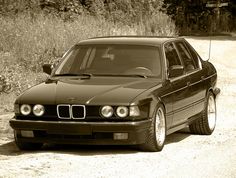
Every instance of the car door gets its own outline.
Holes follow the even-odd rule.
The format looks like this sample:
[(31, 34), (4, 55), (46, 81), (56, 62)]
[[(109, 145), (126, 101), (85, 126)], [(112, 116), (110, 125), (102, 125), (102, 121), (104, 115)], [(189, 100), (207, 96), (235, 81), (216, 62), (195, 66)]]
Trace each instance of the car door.
[(203, 108), (204, 104), (205, 91), (206, 89), (204, 78), (200, 61), (199, 62), (199, 57), (196, 53), (189, 45), (187, 42), (180, 40), (182, 41), (175, 42), (176, 47), (184, 66), (186, 77), (188, 77), (189, 83), (189, 91), (188, 95), (190, 107), (188, 110), (189, 111), (188, 118), (185, 119), (187, 119), (201, 112)]
[[(171, 94), (173, 95), (172, 104), (172, 127), (174, 127), (181, 124), (189, 117), (191, 101), (190, 95), (189, 82), (189, 78), (187, 75), (183, 74), (177, 77), (171, 78), (168, 75), (167, 77), (170, 83), (171, 87)], [(175, 43), (169, 42), (164, 45), (167, 67), (167, 74), (171, 66), (178, 65), (183, 65), (183, 64), (180, 59), (179, 55), (174, 44)]]
[(188, 42), (184, 42), (191, 55), (193, 62), (195, 66), (195, 70), (194, 70), (188, 74), (190, 79), (190, 83), (191, 97), (194, 102), (193, 105), (192, 114), (195, 115), (199, 113), (203, 110), (204, 106), (205, 97), (207, 92), (207, 84), (205, 79), (206, 75), (205, 77), (206, 72), (203, 71), (200, 57), (196, 52), (191, 46)]

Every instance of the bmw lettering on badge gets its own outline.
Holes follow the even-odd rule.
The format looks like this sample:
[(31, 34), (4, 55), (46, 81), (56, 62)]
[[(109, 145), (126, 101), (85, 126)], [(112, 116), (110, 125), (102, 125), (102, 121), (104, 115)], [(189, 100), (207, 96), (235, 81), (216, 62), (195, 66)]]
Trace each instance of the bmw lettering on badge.
[(9, 121), (14, 130), (15, 142), (21, 150), (40, 149), (44, 143), (76, 144), (99, 145), (136, 145), (144, 151), (161, 151), (165, 143), (166, 136), (185, 127), (189, 126), (190, 132), (196, 134), (209, 135), (214, 131), (216, 123), (216, 98), (220, 90), (216, 85), (217, 81), (217, 73), (215, 68), (209, 61), (203, 61), (190, 44), (184, 38), (164, 37), (117, 36), (119, 37), (102, 37), (85, 40), (76, 44), (65, 54), (57, 65), (43, 64), (43, 71), (49, 75), (48, 79), (44, 82), (27, 90), (15, 100), (15, 117)]

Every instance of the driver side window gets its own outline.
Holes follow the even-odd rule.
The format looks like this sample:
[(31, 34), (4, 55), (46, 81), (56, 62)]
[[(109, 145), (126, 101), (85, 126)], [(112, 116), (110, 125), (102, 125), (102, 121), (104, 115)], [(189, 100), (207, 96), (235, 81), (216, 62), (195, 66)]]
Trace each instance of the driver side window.
[(188, 50), (186, 46), (183, 42), (176, 42), (176, 47), (179, 53), (184, 65), (186, 72), (190, 72), (196, 69), (196, 66), (191, 56), (191, 55)]
[(175, 66), (182, 66), (181, 61), (179, 57), (176, 49), (173, 43), (168, 43), (164, 45), (165, 54), (166, 58), (167, 68), (168, 76), (169, 78), (169, 73), (171, 69)]

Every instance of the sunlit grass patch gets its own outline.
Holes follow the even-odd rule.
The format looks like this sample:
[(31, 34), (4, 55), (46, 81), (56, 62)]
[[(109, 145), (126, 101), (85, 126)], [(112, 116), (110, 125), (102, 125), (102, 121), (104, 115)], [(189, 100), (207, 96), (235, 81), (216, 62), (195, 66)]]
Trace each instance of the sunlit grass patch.
[(9, 95), (1, 94), (1, 111), (11, 111), (12, 109), (13, 96), (16, 96), (26, 89), (40, 82), (42, 82), (45, 77), (42, 73), (42, 64), (47, 63), (52, 63), (57, 59), (61, 57), (66, 50), (79, 41), (85, 39), (98, 36), (123, 35), (164, 35), (166, 36), (175, 35), (176, 31), (174, 24), (168, 16), (160, 12), (158, 12), (149, 18), (147, 18), (133, 24), (125, 24), (121, 22), (115, 22), (111, 20), (107, 20), (101, 17), (90, 16), (85, 14), (83, 15), (79, 15), (76, 19), (65, 21), (58, 16), (41, 13), (20, 13), (15, 16), (0, 16), (0, 75), (3, 75), (12, 84), (13, 94)]

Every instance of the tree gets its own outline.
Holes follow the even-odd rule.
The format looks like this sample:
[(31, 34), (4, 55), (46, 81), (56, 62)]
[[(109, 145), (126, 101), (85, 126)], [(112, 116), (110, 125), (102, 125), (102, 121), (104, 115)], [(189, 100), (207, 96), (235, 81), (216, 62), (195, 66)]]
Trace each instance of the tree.
[[(234, 20), (235, 22), (235, 17), (234, 13), (235, 11), (234, 7), (235, 2), (232, 0), (231, 1), (227, 0), (217, 0), (213, 1), (201, 0), (185, 0), (181, 1), (175, 0), (164, 0), (163, 9), (167, 14), (171, 16), (175, 23), (181, 34), (186, 34), (207, 32), (228, 31), (233, 30), (230, 22)], [(223, 6), (220, 8), (216, 6), (208, 7), (206, 5), (210, 3), (212, 4), (223, 3), (228, 3), (228, 6)]]

